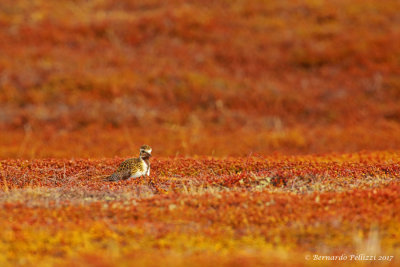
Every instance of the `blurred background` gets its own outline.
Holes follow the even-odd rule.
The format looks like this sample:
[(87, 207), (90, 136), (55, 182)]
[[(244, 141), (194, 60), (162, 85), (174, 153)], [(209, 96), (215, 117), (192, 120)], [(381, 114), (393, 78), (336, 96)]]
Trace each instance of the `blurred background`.
[(241, 156), (257, 153), (305, 154), (309, 153), (350, 152), (365, 150), (398, 150), (400, 146), (400, 3), (396, 0), (276, 1), (254, 0), (197, 1), (131, 0), (73, 0), (1, 0), (0, 5), (0, 158), (82, 157), (122, 157), (136, 155), (141, 144), (146, 143), (152, 146), (156, 156), (192, 155)]

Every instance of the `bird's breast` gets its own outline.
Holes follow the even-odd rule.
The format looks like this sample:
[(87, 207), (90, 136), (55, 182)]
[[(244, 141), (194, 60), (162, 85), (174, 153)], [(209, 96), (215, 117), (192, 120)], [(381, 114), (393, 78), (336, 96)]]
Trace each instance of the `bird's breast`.
[(147, 162), (143, 160), (140, 162), (140, 166), (138, 166), (138, 168), (133, 172), (131, 174), (130, 178), (136, 178), (146, 175), (146, 174), (148, 171), (148, 163), (145, 163)]

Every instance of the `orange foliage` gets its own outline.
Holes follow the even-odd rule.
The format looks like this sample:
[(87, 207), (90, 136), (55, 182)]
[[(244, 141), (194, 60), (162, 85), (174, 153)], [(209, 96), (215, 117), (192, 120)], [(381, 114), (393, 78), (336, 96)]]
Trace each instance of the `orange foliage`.
[[(121, 158), (98, 160), (0, 160), (0, 189), (0, 225), (3, 229), (0, 235), (0, 263), (49, 264), (90, 264), (96, 266), (109, 266), (133, 262), (145, 266), (155, 262), (162, 265), (186, 265), (190, 263), (201, 265), (234, 265), (237, 261), (249, 264), (287, 263), (289, 258), (293, 264), (306, 264), (305, 255), (350, 255), (360, 253), (399, 256), (397, 248), (400, 224), (399, 201), (400, 157), (399, 153), (362, 153), (358, 154), (292, 157), (283, 156), (216, 159), (212, 158), (153, 158), (152, 163), (153, 169), (151, 178), (114, 182), (101, 181), (121, 162)], [(150, 179), (159, 190), (156, 194), (147, 185)]]
[[(306, 261), (305, 255), (333, 255), (365, 253), (395, 257), (395, 261), (381, 263), (398, 264), (399, 219), (400, 137), (400, 2), (396, 0), (276, 1), (186, 1), (178, 0), (112, 1), (61, 0), (55, 1), (1, 0), (0, 8), (0, 159), (0, 241), (0, 265), (84, 265), (101, 266), (132, 265), (181, 266), (312, 265), (316, 261)], [(123, 159), (136, 153), (138, 147), (145, 143), (154, 147), (151, 178), (110, 183), (102, 181)], [(147, 184), (152, 182), (158, 190), (154, 193)], [(327, 260), (323, 264), (338, 264)]]
[(119, 3), (109, 0), (94, 3), (80, 0), (50, 2), (21, 0), (17, 1), (5, 0), (0, 6), (0, 75), (0, 101), (1, 157), (43, 157), (131, 155), (132, 149), (146, 140), (158, 149), (159, 155), (246, 155), (251, 152), (268, 153), (275, 151), (287, 153), (353, 152), (363, 150), (399, 149), (400, 145), (400, 70), (399, 65), (400, 49), (399, 4), (397, 0), (377, 1), (302, 1), (294, 3), (285, 1), (186, 1), (125, 1)]

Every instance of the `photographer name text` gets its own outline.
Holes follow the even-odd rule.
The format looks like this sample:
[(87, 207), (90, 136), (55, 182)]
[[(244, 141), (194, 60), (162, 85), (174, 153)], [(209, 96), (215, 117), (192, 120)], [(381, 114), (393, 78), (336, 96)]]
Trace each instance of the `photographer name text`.
[(376, 255), (356, 254), (352, 254), (348, 255), (344, 254), (340, 255), (319, 255), (315, 254), (313, 255), (306, 255), (305, 259), (307, 260), (320, 261), (387, 261), (389, 262), (393, 260), (394, 256), (384, 255)]

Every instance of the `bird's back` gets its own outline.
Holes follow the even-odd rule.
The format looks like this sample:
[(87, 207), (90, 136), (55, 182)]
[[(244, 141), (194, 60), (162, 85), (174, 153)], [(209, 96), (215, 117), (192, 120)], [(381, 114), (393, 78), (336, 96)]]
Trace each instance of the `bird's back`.
[(130, 158), (121, 163), (115, 172), (110, 176), (106, 178), (106, 180), (111, 181), (115, 181), (128, 179), (136, 173), (139, 172), (143, 172), (144, 169), (142, 165), (142, 160), (139, 158)]
[(140, 158), (130, 158), (121, 163), (117, 169), (117, 173), (118, 171), (131, 170), (133, 174), (134, 173), (142, 168), (142, 163)]

